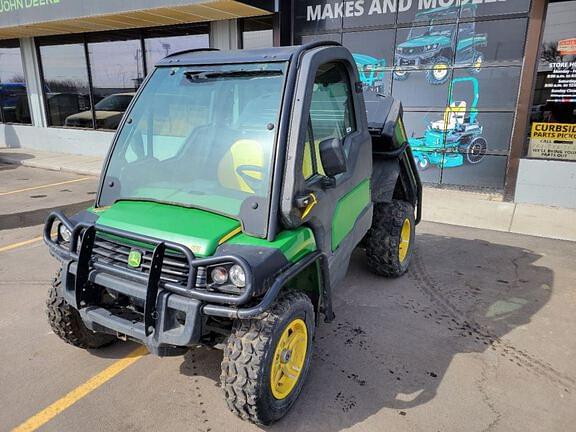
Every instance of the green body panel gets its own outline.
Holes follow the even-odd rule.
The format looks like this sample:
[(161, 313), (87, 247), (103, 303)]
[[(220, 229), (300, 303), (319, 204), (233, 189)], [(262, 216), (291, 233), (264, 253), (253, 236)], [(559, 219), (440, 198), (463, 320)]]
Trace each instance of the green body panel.
[(195, 255), (203, 257), (213, 255), (221, 239), (240, 227), (240, 223), (236, 220), (209, 212), (201, 210), (151, 202), (133, 201), (119, 201), (109, 208), (102, 211), (95, 210), (99, 216), (98, 225), (119, 229), (185, 245), (190, 248)]
[(279, 249), (288, 260), (295, 263), (309, 253), (316, 251), (317, 247), (314, 235), (311, 229), (306, 227), (302, 227), (297, 229), (288, 231), (284, 231), (279, 234), (274, 241), (270, 242), (263, 239), (249, 236), (241, 233), (230, 240), (225, 244), (235, 245), (239, 245), (274, 248)]
[(334, 251), (352, 230), (358, 218), (364, 209), (371, 203), (370, 179), (366, 179), (343, 197), (339, 201), (336, 207), (332, 224), (332, 250)]

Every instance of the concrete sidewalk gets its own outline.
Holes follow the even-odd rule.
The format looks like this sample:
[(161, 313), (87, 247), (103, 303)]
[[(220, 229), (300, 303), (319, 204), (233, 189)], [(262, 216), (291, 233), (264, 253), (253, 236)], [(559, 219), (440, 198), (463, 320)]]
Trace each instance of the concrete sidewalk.
[(24, 148), (0, 148), (0, 162), (20, 165), (57, 171), (70, 172), (86, 175), (90, 175), (99, 176), (103, 162), (103, 158), (99, 157), (86, 156), (56, 153)]
[[(499, 194), (458, 191), (425, 187), (423, 203), (423, 217), (426, 221), (477, 228), (565, 240), (576, 241), (576, 210), (535, 205), (504, 202)], [(59, 171), (72, 172), (87, 175), (99, 176), (103, 162), (102, 158), (47, 152), (29, 149), (16, 149), (0, 148), (0, 162)]]

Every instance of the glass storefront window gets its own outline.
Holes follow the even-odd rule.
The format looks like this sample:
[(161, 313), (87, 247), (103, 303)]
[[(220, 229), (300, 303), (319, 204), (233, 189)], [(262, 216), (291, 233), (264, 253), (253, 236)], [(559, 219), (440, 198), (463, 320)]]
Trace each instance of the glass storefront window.
[(273, 30), (273, 18), (270, 16), (265, 16), (263, 17), (247, 18), (242, 21), (242, 31), (241, 35), (242, 39), (242, 49), (252, 49), (272, 47), (274, 45)]
[(576, 20), (576, 0), (562, 1), (549, 4), (543, 34), (533, 103), (531, 113), (531, 124), (528, 141), (528, 157), (543, 159), (549, 159), (571, 161), (576, 161), (576, 28), (574, 24)]
[(163, 58), (171, 54), (179, 51), (203, 48), (209, 47), (209, 38), (208, 34), (202, 34), (200, 35), (193, 35), (173, 36), (149, 38), (145, 39), (145, 44), (147, 64), (148, 71), (152, 71), (156, 63)]
[(38, 38), (38, 50), (44, 86), (48, 126), (115, 130), (145, 77), (159, 60), (174, 52), (199, 48), (207, 48), (209, 44), (209, 25), (205, 24), (95, 33), (81, 35)]
[(88, 72), (84, 44), (80, 41), (76, 43), (49, 45), (40, 45), (39, 50), (43, 74), (48, 122), (49, 126), (70, 127), (66, 119), (81, 113), (88, 117), (81, 127), (93, 127), (92, 117), (90, 112), (91, 108)]
[(402, 102), (405, 112), (405, 123), (421, 175), (425, 182), (495, 188), (503, 188), (517, 103), (531, 0), (473, 1), (387, 1), (356, 3), (360, 7), (346, 7), (347, 3), (328, 0), (301, 0), (294, 3), (294, 39), (296, 43), (318, 40), (339, 40), (353, 52), (360, 73), (369, 119), (379, 112), (374, 108), (379, 102), (380, 94), (393, 96)]
[[(142, 56), (142, 50), (140, 40), (117, 40), (104, 42), (88, 43), (88, 49), (92, 78), (94, 109), (96, 128), (101, 129), (115, 130), (118, 126), (122, 117), (144, 78), (144, 68)], [(88, 115), (83, 113), (69, 117), (66, 121), (66, 126), (89, 127), (92, 114)]]
[(12, 123), (31, 124), (31, 119), (27, 94), (27, 87), (24, 75), (20, 49), (18, 41), (0, 41), (0, 122), (7, 123)]

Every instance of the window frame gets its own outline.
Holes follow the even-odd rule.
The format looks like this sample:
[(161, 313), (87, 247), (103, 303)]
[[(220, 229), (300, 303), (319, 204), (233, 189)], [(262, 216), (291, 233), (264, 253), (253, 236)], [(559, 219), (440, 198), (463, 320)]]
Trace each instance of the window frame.
[[(307, 132), (305, 135), (303, 145), (303, 153), (307, 152), (306, 147), (310, 148), (310, 152), (312, 168), (312, 175), (304, 179), (306, 184), (314, 183), (320, 179), (325, 178), (324, 170), (322, 166), (321, 157), (319, 147), (320, 142), (331, 138), (325, 138), (316, 145), (315, 140), (314, 125), (312, 121), (312, 105), (314, 98), (314, 92), (312, 89), (310, 103), (310, 110), (307, 122)], [(346, 66), (342, 62), (334, 61), (324, 63), (317, 68), (313, 86), (316, 85), (316, 79), (321, 68), (325, 66), (333, 64), (337, 66), (343, 74), (342, 77), (348, 93), (348, 120), (346, 117), (346, 110), (344, 110), (344, 122), (349, 121), (353, 122), (352, 130), (348, 131), (340, 138), (342, 144), (345, 148), (347, 161), (351, 152), (346, 147), (348, 137), (358, 132), (358, 121), (356, 113), (356, 108), (354, 100), (354, 90), (350, 81)], [(335, 178), (342, 176), (341, 174)], [(301, 172), (304, 173), (304, 168)]]

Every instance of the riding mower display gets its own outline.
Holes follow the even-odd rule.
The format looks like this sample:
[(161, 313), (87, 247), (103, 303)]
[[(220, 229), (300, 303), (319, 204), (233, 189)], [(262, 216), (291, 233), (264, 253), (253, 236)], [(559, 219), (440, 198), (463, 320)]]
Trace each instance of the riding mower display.
[(199, 345), (222, 348), (221, 386), (230, 409), (243, 419), (267, 425), (282, 418), (297, 400), (310, 368), (315, 330), (320, 321), (333, 321), (332, 292), (344, 279), (354, 249), (365, 249), (367, 266), (379, 275), (398, 278), (408, 270), (414, 251), (415, 228), (421, 218), (422, 188), (402, 120), (402, 104), (391, 98), (383, 98), (378, 108), (379, 122), (368, 124), (356, 63), (348, 50), (332, 41), (302, 46), (231, 52), (193, 50), (174, 54), (160, 61), (134, 98), (119, 127), (106, 160), (94, 206), (71, 217), (54, 211), (45, 224), (44, 239), (52, 255), (62, 264), (48, 295), (48, 319), (56, 335), (70, 344), (85, 349), (101, 348), (120, 339), (139, 342), (159, 356), (178, 356)]
[[(485, 158), (487, 150), (487, 141), (482, 137), (483, 127), (477, 122), (478, 114), (477, 107), (479, 99), (479, 87), (478, 80), (472, 77), (453, 78), (450, 91), (451, 96), (450, 105), (446, 110), (442, 120), (432, 122), (428, 127), (423, 137), (409, 139), (419, 170), (425, 170), (432, 166), (447, 168), (462, 166), (466, 162), (472, 165), (478, 164)], [(462, 83), (468, 83), (472, 85), (473, 95), (471, 106), (469, 108), (466, 101), (453, 101), (454, 87)]]
[(406, 41), (396, 47), (395, 62), (396, 69), (393, 74), (395, 80), (407, 80), (411, 70), (426, 69), (426, 79), (430, 84), (439, 85), (446, 83), (450, 77), (450, 67), (454, 61), (455, 66), (469, 66), (472, 73), (479, 73), (485, 58), (479, 48), (487, 46), (487, 34), (476, 34), (476, 22), (463, 22), (458, 25), (458, 32), (455, 25), (445, 25), (446, 20), (456, 20), (461, 12), (464, 17), (474, 17), (477, 4), (468, 4), (459, 6), (441, 7), (420, 12), (416, 16), (415, 22), (409, 33)]

